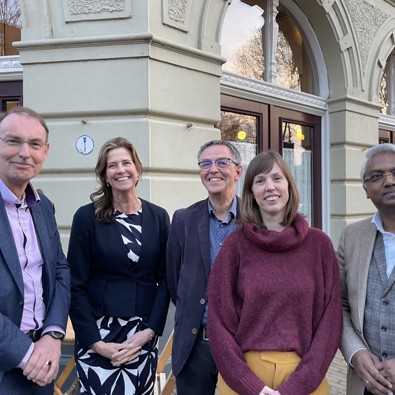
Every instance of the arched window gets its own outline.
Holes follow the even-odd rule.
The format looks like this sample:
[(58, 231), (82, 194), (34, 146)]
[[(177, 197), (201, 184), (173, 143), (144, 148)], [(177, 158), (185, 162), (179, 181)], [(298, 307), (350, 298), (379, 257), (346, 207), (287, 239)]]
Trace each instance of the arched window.
[(380, 84), (379, 99), (381, 107), (381, 114), (379, 125), (379, 142), (384, 143), (395, 143), (395, 48), (387, 59), (386, 66), (383, 72)]
[(0, 56), (18, 55), (19, 54), (18, 50), (11, 44), (15, 41), (20, 41), (21, 37), (21, 13), (18, 1), (14, 0), (2, 0), (0, 3)]
[(382, 107), (381, 112), (388, 115), (395, 115), (395, 49), (390, 55), (387, 60), (386, 66), (383, 72), (380, 85), (380, 91), (379, 93), (380, 103)]
[(250, 0), (243, 3), (239, 0), (235, 0), (230, 4), (224, 22), (221, 41), (222, 55), (228, 60), (223, 67), (225, 71), (279, 85), (285, 88), (313, 94), (317, 94), (313, 76), (312, 64), (310, 59), (308, 46), (298, 25), (286, 8), (277, 1), (254, 1)]

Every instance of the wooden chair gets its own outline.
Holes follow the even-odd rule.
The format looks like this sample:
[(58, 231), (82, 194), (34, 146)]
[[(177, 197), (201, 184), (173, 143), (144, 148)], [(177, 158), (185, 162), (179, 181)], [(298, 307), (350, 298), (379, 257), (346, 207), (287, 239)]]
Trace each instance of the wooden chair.
[[(54, 395), (73, 395), (78, 387), (78, 379), (76, 376), (68, 389), (64, 393), (62, 390), (63, 386), (69, 378), (75, 367), (75, 363), (74, 356), (71, 356), (65, 367), (56, 380), (54, 388)], [(69, 318), (66, 330), (66, 335), (62, 343), (64, 345), (74, 345), (75, 337), (74, 333), (70, 319)]]
[(159, 357), (156, 376), (156, 381), (154, 391), (154, 395), (172, 395), (175, 385), (175, 377), (170, 370), (167, 379), (164, 370), (166, 365), (170, 358), (173, 342), (173, 332), (172, 332), (160, 356)]

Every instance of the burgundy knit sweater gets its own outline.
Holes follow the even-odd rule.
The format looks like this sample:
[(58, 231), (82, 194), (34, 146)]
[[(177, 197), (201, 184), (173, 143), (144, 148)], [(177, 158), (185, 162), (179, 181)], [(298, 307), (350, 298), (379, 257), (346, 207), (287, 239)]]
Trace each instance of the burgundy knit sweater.
[(258, 395), (265, 385), (250, 369), (245, 362), (243, 354), (248, 351), (294, 351), (302, 357), (301, 363), (289, 379), (278, 388), (282, 395), (306, 395), (312, 393), (322, 381), (339, 345), (342, 328), (342, 312), (338, 262), (331, 241), (327, 235), (318, 229), (311, 228), (302, 216), (298, 215), (292, 225), (281, 232), (260, 229), (249, 223), (232, 233), (225, 241), (214, 263), (210, 276), (208, 291), (208, 329), (211, 350), (219, 370), (228, 385), (240, 395)]

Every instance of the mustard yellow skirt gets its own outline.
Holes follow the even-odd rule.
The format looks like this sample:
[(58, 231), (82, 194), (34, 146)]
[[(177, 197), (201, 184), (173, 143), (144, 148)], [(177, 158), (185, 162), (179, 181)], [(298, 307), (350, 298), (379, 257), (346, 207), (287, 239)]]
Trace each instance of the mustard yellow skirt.
[[(258, 377), (269, 387), (276, 390), (289, 378), (300, 362), (301, 358), (294, 352), (277, 352), (271, 351), (267, 352), (251, 351), (244, 354), (247, 364), (255, 374)], [(219, 389), (220, 395), (236, 395), (238, 394), (234, 391), (226, 384), (221, 375), (219, 375)], [(329, 386), (325, 377), (319, 386), (311, 395), (329, 395)]]

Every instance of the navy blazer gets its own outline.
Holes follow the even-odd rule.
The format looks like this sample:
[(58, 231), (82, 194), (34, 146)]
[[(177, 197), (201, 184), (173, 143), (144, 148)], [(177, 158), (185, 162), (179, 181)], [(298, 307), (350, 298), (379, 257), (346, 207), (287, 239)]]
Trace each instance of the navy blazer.
[(72, 279), (70, 315), (77, 340), (81, 346), (88, 346), (102, 339), (96, 324), (97, 319), (102, 316), (120, 317), (125, 318), (136, 316), (146, 318), (148, 327), (154, 330), (156, 334), (161, 335), (165, 326), (170, 297), (167, 289), (165, 272), (166, 252), (166, 246), (169, 229), (169, 216), (163, 208), (141, 199), (142, 203), (142, 246), (138, 263), (133, 267), (127, 255), (128, 249), (124, 244), (117, 223), (103, 223), (98, 221), (95, 216), (93, 203), (83, 206), (77, 210), (74, 216), (71, 232), (68, 253)]
[[(188, 208), (177, 210), (173, 215), (167, 249), (167, 281), (172, 301), (176, 307), (174, 322), (174, 328), (172, 358), (172, 369), (175, 376), (181, 371), (189, 356), (197, 337), (201, 324), (207, 301), (207, 292), (208, 280), (211, 267), (210, 256), (210, 243), (208, 199), (194, 203)], [(239, 214), (239, 199), (238, 200), (237, 209)]]
[[(0, 382), (4, 373), (17, 367), (27, 352), (32, 343), (31, 339), (19, 329), (22, 318), (24, 299), (24, 288), (21, 268), (12, 232), (2, 197), (0, 196), (0, 336)], [(70, 298), (70, 276), (68, 264), (63, 253), (54, 213), (53, 205), (44, 195), (40, 194), (40, 202), (30, 208), (42, 256), (44, 261), (43, 270), (43, 296), (46, 309), (43, 325), (44, 328), (50, 325), (57, 325), (66, 329)]]

